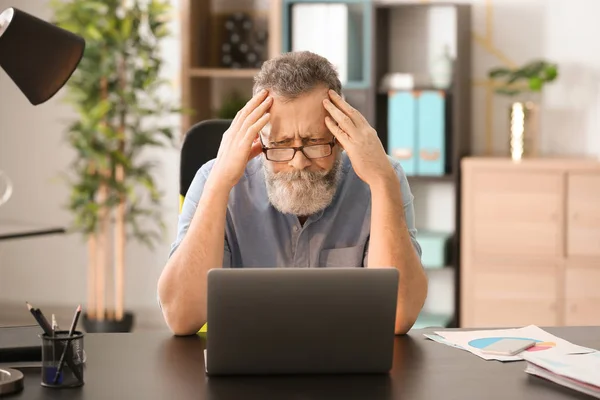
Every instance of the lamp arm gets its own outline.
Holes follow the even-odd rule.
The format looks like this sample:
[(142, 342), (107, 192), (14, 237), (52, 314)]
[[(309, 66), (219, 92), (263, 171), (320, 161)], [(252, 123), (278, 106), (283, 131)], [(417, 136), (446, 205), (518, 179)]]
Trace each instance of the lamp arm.
[[(12, 182), (6, 173), (1, 170), (0, 171), (0, 184), (3, 180), (4, 181), (4, 185), (0, 185), (0, 206), (1, 206), (7, 202), (11, 198), (13, 191), (13, 184)], [(4, 186), (3, 192), (2, 190), (2, 186)]]

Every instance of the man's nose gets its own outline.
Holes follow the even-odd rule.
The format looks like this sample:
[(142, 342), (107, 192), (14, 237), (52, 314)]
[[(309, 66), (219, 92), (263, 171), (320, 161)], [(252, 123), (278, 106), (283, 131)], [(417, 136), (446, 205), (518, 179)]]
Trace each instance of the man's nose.
[(301, 152), (303, 151), (297, 151), (294, 157), (289, 163), (290, 166), (297, 170), (302, 170), (310, 166), (311, 165), (311, 161)]

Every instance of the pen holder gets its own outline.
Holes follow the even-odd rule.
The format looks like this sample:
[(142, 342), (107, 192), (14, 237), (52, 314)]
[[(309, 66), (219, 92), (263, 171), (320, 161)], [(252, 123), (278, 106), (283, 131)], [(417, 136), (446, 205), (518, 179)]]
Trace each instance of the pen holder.
[(84, 375), (84, 333), (77, 331), (74, 332), (73, 336), (69, 336), (69, 331), (57, 331), (54, 336), (40, 335), (42, 339), (42, 377), (41, 385), (46, 387), (59, 388), (77, 387), (84, 384), (83, 373)]

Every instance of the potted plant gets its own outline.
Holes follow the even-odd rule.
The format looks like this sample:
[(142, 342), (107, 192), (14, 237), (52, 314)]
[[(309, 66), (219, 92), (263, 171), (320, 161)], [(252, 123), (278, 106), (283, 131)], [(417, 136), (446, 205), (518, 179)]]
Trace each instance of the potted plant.
[(217, 118), (224, 119), (234, 119), (238, 111), (242, 109), (249, 99), (247, 96), (243, 96), (238, 90), (234, 90), (226, 96), (221, 105), (217, 111)]
[(556, 64), (543, 60), (535, 60), (520, 67), (512, 69), (501, 67), (491, 69), (488, 74), (489, 78), (496, 83), (496, 93), (506, 96), (512, 99), (509, 110), (510, 142), (510, 149), (512, 160), (519, 160), (525, 156), (537, 156), (539, 148), (539, 106), (536, 98), (542, 91), (545, 85), (555, 80), (558, 75), (558, 68)]
[(81, 232), (87, 241), (88, 253), (88, 295), (86, 309), (82, 318), (86, 331), (131, 331), (134, 319), (133, 314), (124, 309), (124, 277), (126, 244), (129, 237), (140, 241), (151, 247), (162, 238), (163, 226), (160, 209), (161, 194), (156, 186), (152, 173), (155, 163), (141, 158), (142, 152), (151, 147), (169, 146), (173, 144), (174, 130), (166, 118), (182, 110), (165, 99), (163, 89), (169, 83), (160, 76), (163, 63), (160, 52), (160, 43), (170, 34), (167, 24), (170, 10), (169, 2), (164, 0), (52, 0), (51, 4), (55, 17), (55, 23), (86, 38), (86, 49), (79, 67), (67, 84), (66, 101), (74, 107), (78, 115), (67, 129), (68, 142), (76, 152), (75, 158), (66, 176), (71, 189), (68, 207), (74, 217), (73, 231)]

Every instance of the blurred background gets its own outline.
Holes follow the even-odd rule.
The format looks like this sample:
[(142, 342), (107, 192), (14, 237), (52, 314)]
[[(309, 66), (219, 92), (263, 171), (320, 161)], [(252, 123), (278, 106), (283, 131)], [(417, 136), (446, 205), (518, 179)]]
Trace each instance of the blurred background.
[[(0, 326), (33, 323), (24, 301), (52, 314), (66, 327), (78, 303), (87, 308), (89, 320), (119, 320), (123, 313), (133, 316), (135, 330), (165, 328), (156, 299), (156, 284), (176, 231), (180, 197), (179, 178), (180, 147), (186, 132), (197, 122), (212, 118), (231, 118), (251, 96), (252, 79), (263, 61), (287, 50), (311, 50), (328, 58), (339, 70), (346, 100), (359, 109), (376, 129), (389, 155), (402, 161), (415, 197), (416, 220), (430, 283), (427, 304), (415, 326), (599, 325), (600, 259), (600, 52), (598, 48), (600, 4), (597, 0), (478, 0), (453, 2), (340, 0), (319, 2), (298, 0), (235, 0), (107, 1), (88, 1), (0, 0), (0, 11), (12, 6), (81, 33), (89, 43), (85, 58), (74, 79), (49, 102), (33, 108), (6, 75), (0, 72), (0, 169), (12, 182), (12, 196), (0, 206)], [(147, 247), (144, 241), (160, 219), (165, 223), (161, 234)], [(119, 212), (119, 203), (129, 211), (151, 217), (138, 223)], [(104, 235), (89, 235), (89, 218), (105, 228)], [(105, 186), (93, 186), (99, 173), (111, 178)], [(82, 180), (80, 185), (61, 179), (66, 172)], [(120, 110), (127, 114), (125, 125), (120, 125)], [(127, 76), (128, 85), (119, 86), (121, 76)], [(103, 168), (102, 151), (110, 162)], [(134, 234), (123, 239), (123, 229)]]

